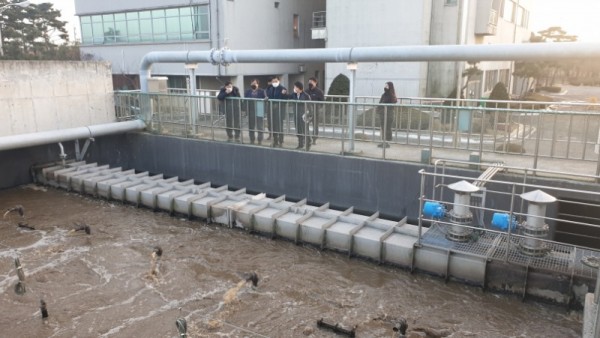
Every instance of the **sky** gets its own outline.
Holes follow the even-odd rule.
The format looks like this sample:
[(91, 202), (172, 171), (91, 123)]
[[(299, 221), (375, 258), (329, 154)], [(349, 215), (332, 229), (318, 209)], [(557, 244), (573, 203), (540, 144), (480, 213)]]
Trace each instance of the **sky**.
[[(533, 0), (533, 6), (530, 17), (530, 28), (534, 33), (552, 26), (561, 26), (570, 35), (578, 35), (578, 41), (589, 42), (600, 42), (600, 29), (598, 29), (596, 23), (600, 14), (600, 0)], [(51, 1), (37, 0), (29, 0), (33, 3), (52, 2), (55, 8), (61, 10), (63, 20), (68, 21), (68, 31), (72, 39), (75, 37), (80, 40), (79, 22), (75, 14), (74, 4), (75, 0), (55, 0)]]
[(587, 42), (600, 42), (600, 31), (597, 26), (598, 17), (600, 14), (600, 0), (533, 0), (533, 7), (531, 11), (530, 22), (530, 28), (534, 33), (552, 26), (560, 26), (570, 35), (578, 35), (578, 41)]

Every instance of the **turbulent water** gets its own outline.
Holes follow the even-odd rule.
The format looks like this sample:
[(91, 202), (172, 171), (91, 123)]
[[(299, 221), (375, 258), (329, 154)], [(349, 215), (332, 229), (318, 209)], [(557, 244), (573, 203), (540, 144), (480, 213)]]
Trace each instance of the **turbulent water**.
[[(434, 329), (453, 337), (581, 337), (581, 313), (531, 302), (523, 303), (515, 297), (486, 293), (477, 288), (455, 283), (444, 284), (441, 279), (349, 258), (344, 255), (296, 245), (282, 240), (273, 240), (216, 225), (207, 225), (117, 203), (98, 200), (59, 190), (24, 186), (0, 192), (0, 210), (20, 204), (26, 208), (25, 221), (37, 230), (18, 229), (19, 215), (13, 212), (0, 221), (0, 337), (177, 337), (176, 318), (186, 318), (188, 337), (336, 337), (335, 333), (317, 328), (316, 321), (321, 318), (348, 328), (356, 326), (356, 337), (394, 337), (392, 329), (395, 318), (406, 317), (410, 331), (420, 328)], [(20, 258), (25, 274), (26, 294), (18, 296), (13, 289), (18, 280), (14, 263), (16, 257)], [(151, 275), (153, 247), (158, 245), (164, 251), (157, 264), (157, 274)], [(256, 288), (242, 281), (244, 273), (254, 271), (261, 278)], [(41, 319), (40, 298), (45, 300), (49, 314), (46, 322)], [(74, 223), (85, 223), (91, 227), (91, 234), (74, 230)]]

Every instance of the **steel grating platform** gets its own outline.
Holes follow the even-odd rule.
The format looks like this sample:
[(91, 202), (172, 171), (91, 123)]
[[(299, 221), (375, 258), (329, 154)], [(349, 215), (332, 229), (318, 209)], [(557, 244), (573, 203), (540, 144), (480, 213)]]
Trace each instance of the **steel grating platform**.
[(590, 278), (595, 278), (597, 274), (597, 269), (582, 263), (582, 257), (595, 257), (600, 259), (600, 252), (588, 249), (577, 248), (573, 245), (545, 242), (548, 252), (544, 257), (536, 257), (523, 254), (518, 248), (519, 238), (513, 237), (508, 244), (508, 235), (483, 231), (474, 231), (473, 240), (469, 242), (459, 242), (451, 241), (446, 238), (445, 226), (435, 223), (422, 237), (421, 241), (423, 245), (465, 254), (509, 263), (537, 269)]

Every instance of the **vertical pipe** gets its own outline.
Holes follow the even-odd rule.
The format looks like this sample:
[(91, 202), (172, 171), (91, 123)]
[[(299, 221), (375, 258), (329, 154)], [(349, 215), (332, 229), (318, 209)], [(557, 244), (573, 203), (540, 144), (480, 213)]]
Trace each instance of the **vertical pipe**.
[(509, 223), (507, 233), (507, 240), (505, 256), (505, 262), (509, 262), (508, 261), (510, 246), (511, 229), (514, 210), (514, 204), (515, 192), (516, 188), (515, 184), (512, 184), (511, 198), (509, 216)]
[(554, 152), (557, 139), (556, 137), (557, 133), (557, 122), (558, 114), (555, 113), (553, 114), (554, 118), (553, 124), (553, 128), (552, 137), (551, 135), (552, 140), (550, 150), (550, 157), (553, 158), (554, 156)]
[[(599, 305), (600, 297), (600, 267), (599, 265), (597, 273), (596, 284), (594, 292), (594, 301), (598, 306), (600, 309), (600, 303)], [(600, 322), (597, 322), (596, 324), (596, 328), (598, 328), (600, 326)]]
[(600, 337), (600, 305), (599, 301), (600, 295), (600, 266), (598, 269), (596, 283), (594, 295), (594, 301), (596, 305), (596, 311), (595, 330), (594, 337)]
[(356, 64), (349, 64), (349, 66), (351, 73), (349, 91), (349, 97), (348, 116), (349, 132), (350, 142), (349, 151), (354, 153), (354, 135), (355, 129), (354, 112), (355, 108), (354, 104), (355, 100), (355, 91), (356, 69)]
[(584, 126), (584, 134), (582, 138), (583, 142), (583, 144), (582, 155), (581, 160), (585, 160), (586, 156), (587, 146), (588, 140), (587, 142), (588, 128), (590, 122), (589, 119), (590, 116), (589, 115), (585, 115)]
[(570, 115), (569, 117), (569, 121), (567, 139), (567, 143), (566, 154), (565, 158), (569, 159), (570, 158), (569, 156), (571, 144), (572, 132), (573, 119), (573, 115)]
[(425, 178), (424, 171), (422, 168), (419, 172), (421, 176), (420, 193), (419, 202), (419, 206), (418, 231), (417, 246), (419, 247), (421, 246), (422, 228), (422, 220), (423, 214), (422, 214), (424, 194), (425, 184), (424, 180)]
[[(542, 116), (541, 113), (538, 117), (536, 141), (535, 147), (534, 158), (533, 169), (537, 169), (538, 160), (541, 134), (541, 129), (540, 129), (542, 124), (541, 121)], [(554, 139), (554, 134), (553, 137)]]

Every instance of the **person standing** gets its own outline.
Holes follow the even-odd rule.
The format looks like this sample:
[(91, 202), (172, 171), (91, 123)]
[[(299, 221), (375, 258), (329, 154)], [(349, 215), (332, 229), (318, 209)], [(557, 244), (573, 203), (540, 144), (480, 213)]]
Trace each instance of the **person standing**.
[(264, 127), (265, 105), (264, 99), (267, 97), (265, 91), (259, 87), (260, 83), (258, 79), (253, 79), (251, 83), (251, 89), (246, 90), (244, 97), (252, 100), (246, 100), (245, 104), (248, 116), (249, 136), (251, 145), (255, 143), (255, 130), (258, 135), (257, 141), (260, 146), (262, 144)]
[[(272, 124), (270, 120), (270, 114), (267, 113), (265, 117), (266, 126), (265, 127), (269, 130), (269, 134), (268, 135), (267, 140), (271, 140), (272, 136)], [(269, 76), (267, 82), (267, 86), (265, 89), (265, 93), (267, 93), (272, 87), (272, 81), (273, 77), (271, 76)]]
[[(284, 139), (283, 130), (283, 122), (285, 115), (285, 110), (281, 102), (270, 102), (268, 113), (268, 116), (270, 125), (270, 129), (272, 133), (272, 147), (281, 147)], [(280, 84), (280, 80), (278, 76), (274, 76), (271, 82), (271, 86), (266, 93), (269, 100), (284, 100), (288, 99), (287, 90), (285, 87)]]
[(226, 131), (228, 138), (228, 142), (232, 142), (235, 135), (235, 142), (240, 144), (240, 105), (241, 101), (234, 98), (240, 98), (239, 89), (233, 85), (229, 80), (220, 90), (220, 91), (216, 98), (220, 101), (219, 107), (220, 113), (225, 115), (226, 123)]
[(312, 113), (308, 111), (306, 102), (311, 100), (310, 96), (304, 92), (304, 85), (298, 81), (294, 83), (294, 94), (290, 98), (294, 100), (294, 112), (296, 131), (298, 139), (298, 145), (296, 149), (302, 149), (306, 144), (306, 151), (310, 150), (311, 141), (307, 134), (308, 134), (308, 126), (312, 117)]
[(324, 94), (322, 90), (318, 86), (318, 82), (315, 77), (311, 77), (308, 82), (308, 90), (305, 91), (310, 97), (313, 102), (310, 104), (311, 108), (313, 129), (312, 135), (312, 144), (316, 146), (316, 141), (318, 137), (319, 132), (318, 128), (320, 111), (322, 109), (322, 105), (317, 102), (324, 101)]
[[(382, 142), (378, 147), (383, 148), (389, 148), (390, 146), (388, 142), (392, 140), (392, 127), (394, 116), (394, 112), (395, 110), (390, 107), (380, 105), (377, 109), (378, 114), (380, 123)], [(379, 103), (382, 104), (393, 104), (397, 103), (397, 99), (393, 83), (387, 81), (384, 87), (384, 92), (381, 97)]]

